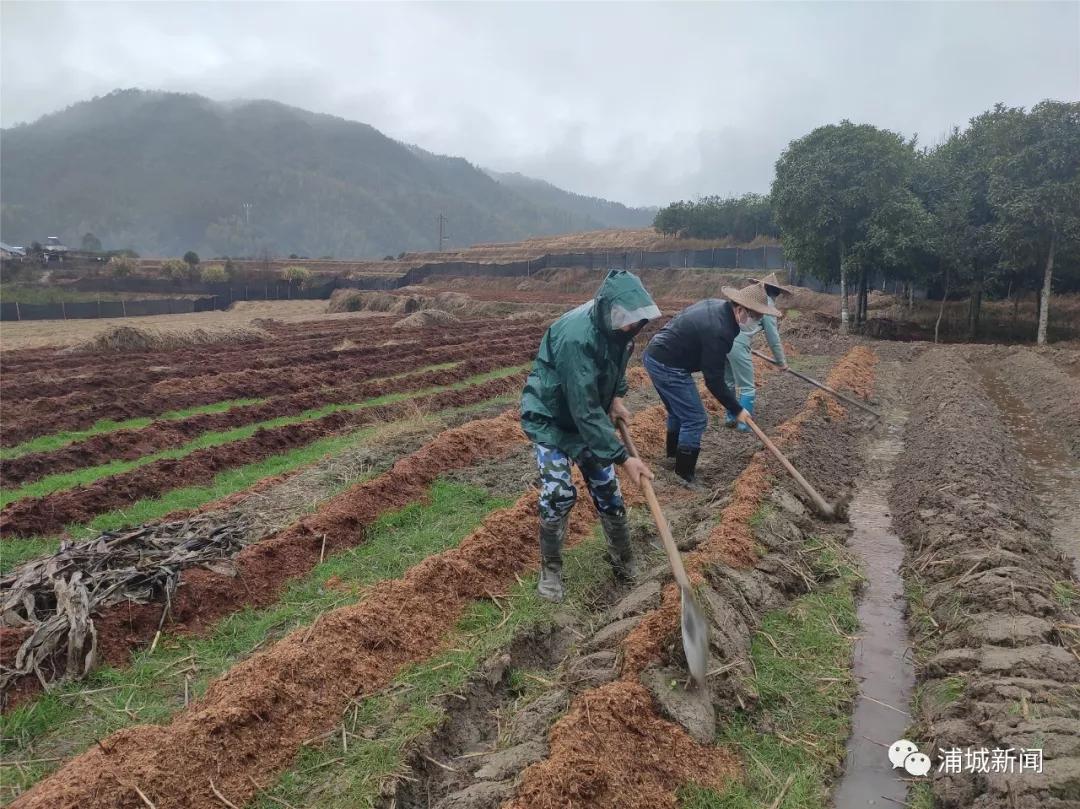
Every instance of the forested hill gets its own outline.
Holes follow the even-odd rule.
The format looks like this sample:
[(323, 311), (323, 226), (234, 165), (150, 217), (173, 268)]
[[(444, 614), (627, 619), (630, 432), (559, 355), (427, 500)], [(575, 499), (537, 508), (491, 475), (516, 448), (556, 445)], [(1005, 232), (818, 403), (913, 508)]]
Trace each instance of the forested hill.
[(438, 214), (446, 215), (447, 247), (649, 222), (652, 214), (550, 188), (541, 194), (521, 188), (522, 182), (501, 182), (462, 159), (435, 155), (391, 139), (368, 125), (265, 101), (222, 103), (194, 95), (126, 90), (83, 102), (29, 124), (4, 130), (0, 142), (3, 242), (25, 245), (53, 234), (76, 246), (84, 233), (93, 232), (108, 248), (132, 247), (145, 254), (178, 255), (191, 248), (205, 255), (296, 254), (312, 256), (372, 257), (437, 247)]
[(545, 181), (529, 177), (516, 172), (508, 173), (486, 170), (487, 174), (500, 183), (516, 191), (522, 196), (539, 205), (555, 207), (582, 217), (592, 218), (604, 227), (631, 229), (651, 226), (657, 213), (657, 208), (633, 208), (604, 199), (582, 195), (567, 191)]

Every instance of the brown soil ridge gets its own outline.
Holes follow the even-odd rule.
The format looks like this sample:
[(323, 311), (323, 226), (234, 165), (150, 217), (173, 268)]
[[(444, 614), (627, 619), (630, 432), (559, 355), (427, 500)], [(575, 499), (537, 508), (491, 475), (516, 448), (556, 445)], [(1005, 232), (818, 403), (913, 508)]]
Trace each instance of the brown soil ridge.
[(1000, 366), (1005, 372), (1003, 378), (1016, 396), (1026, 402), (1040, 421), (1043, 427), (1057, 435), (1075, 459), (1080, 460), (1080, 378), (1075, 377), (1046, 357), (1028, 348), (1020, 348), (1011, 352), (1001, 361)]
[[(338, 371), (309, 372), (305, 369), (291, 369), (287, 378), (279, 375), (269, 381), (259, 381), (260, 372), (252, 370), (232, 374), (230, 384), (224, 388), (215, 387), (221, 377), (211, 377), (211, 386), (204, 388), (193, 380), (183, 391), (152, 391), (144, 395), (130, 394), (118, 391), (106, 401), (79, 409), (47, 408), (36, 416), (33, 408), (24, 408), (22, 417), (13, 417), (5, 411), (3, 442), (8, 445), (61, 430), (86, 428), (103, 418), (120, 421), (135, 417), (156, 416), (170, 411), (254, 396), (294, 394), (351, 384), (414, 370), (425, 365), (466, 359), (476, 355), (475, 345), (465, 342), (419, 348), (384, 344), (380, 349), (383, 355), (391, 351), (393, 355), (390, 359), (373, 358), (365, 362), (363, 358), (345, 354), (352, 362)], [(488, 343), (491, 352), (499, 353), (516, 349), (532, 342), (521, 337), (508, 337)]]
[[(180, 570), (180, 585), (170, 603), (165, 628), (176, 634), (200, 634), (224, 617), (246, 607), (263, 607), (276, 600), (289, 580), (307, 573), (328, 553), (338, 552), (362, 543), (366, 529), (386, 511), (402, 507), (424, 496), (431, 483), (442, 474), (496, 456), (525, 440), (511, 410), (495, 418), (476, 420), (444, 431), (381, 475), (353, 486), (325, 502), (320, 510), (278, 533), (242, 549), (234, 558), (236, 569), (233, 577), (199, 567)], [(162, 624), (162, 604), (123, 602), (94, 616), (99, 660), (118, 667), (127, 665), (132, 649), (150, 643)], [(3, 695), (5, 711), (41, 692), (38, 677), (25, 677), (13, 683)], [(0, 645), (13, 656), (27, 635), (27, 629), (12, 630), (0, 627)], [(53, 680), (64, 671), (66, 662), (61, 655), (45, 671)]]
[[(318, 511), (277, 534), (243, 549), (236, 557), (237, 574), (234, 578), (201, 568), (184, 570), (166, 625), (170, 631), (188, 634), (203, 632), (224, 617), (244, 607), (263, 607), (275, 601), (288, 581), (309, 572), (322, 557), (362, 544), (366, 530), (383, 514), (405, 506), (425, 496), (427, 489), (441, 475), (496, 456), (525, 441), (514, 410), (493, 418), (477, 420), (443, 432), (415, 452), (397, 461), (392, 468), (371, 480), (360, 482), (327, 501)], [(125, 663), (132, 648), (151, 641), (158, 627), (161, 615), (161, 604), (125, 604), (111, 610), (96, 621), (103, 660), (116, 666)]]
[(297, 414), (329, 404), (357, 402), (386, 395), (457, 383), (471, 376), (518, 364), (532, 358), (532, 348), (518, 348), (510, 352), (465, 360), (453, 368), (427, 371), (386, 379), (379, 379), (272, 398), (260, 404), (236, 407), (220, 413), (201, 414), (182, 419), (156, 421), (142, 428), (119, 430), (95, 436), (49, 452), (32, 453), (0, 463), (0, 478), (5, 486), (22, 485), (45, 476), (106, 463), (111, 460), (133, 460), (152, 453), (180, 446), (204, 433), (231, 429), (249, 424)]
[[(232, 669), (212, 684), (205, 696), (164, 726), (141, 726), (117, 732), (77, 758), (14, 802), (13, 807), (61, 809), (136, 809), (146, 806), (136, 787), (160, 809), (221, 809), (210, 783), (233, 803), (244, 804), (291, 762), (301, 744), (335, 726), (343, 709), (358, 695), (369, 694), (386, 685), (403, 665), (425, 659), (437, 651), (469, 601), (504, 594), (520, 573), (538, 565), (536, 539), (539, 523), (532, 491), (508, 508), (494, 513), (458, 547), (435, 555), (409, 570), (402, 579), (377, 584), (361, 603), (325, 614), (314, 626), (297, 631)], [(590, 510), (575, 509), (567, 538), (574, 542), (587, 534), (595, 518)], [(304, 540), (311, 550), (322, 543), (317, 534), (309, 531)], [(516, 417), (510, 412), (501, 418), (517, 429)], [(464, 446), (484, 434), (464, 439)]]
[(365, 314), (359, 317), (328, 321), (311, 320), (300, 323), (284, 324), (264, 320), (256, 324), (273, 335), (272, 339), (257, 346), (248, 346), (249, 351), (245, 352), (242, 346), (220, 343), (208, 345), (199, 349), (186, 348), (126, 353), (121, 355), (69, 352), (55, 347), (30, 350), (44, 352), (43, 356), (31, 361), (18, 358), (22, 350), (3, 351), (5, 370), (9, 365), (16, 375), (38, 375), (45, 376), (67, 370), (103, 370), (113, 363), (133, 367), (166, 365), (177, 362), (184, 363), (196, 362), (202, 357), (215, 366), (250, 354), (258, 359), (273, 358), (284, 349), (299, 350), (312, 348), (324, 343), (332, 344), (344, 338), (378, 332), (384, 329), (389, 316)]
[(383, 329), (390, 316), (367, 314), (361, 317), (330, 321), (309, 321), (299, 324), (263, 323), (264, 328), (275, 337), (258, 347), (248, 346), (249, 352), (244, 352), (244, 347), (223, 343), (211, 344), (197, 350), (186, 348), (125, 353), (121, 355), (88, 352), (84, 353), (67, 352), (54, 346), (28, 349), (3, 350), (5, 371), (18, 377), (48, 374), (70, 369), (91, 370), (104, 369), (116, 364), (123, 366), (148, 366), (167, 365), (171, 362), (193, 362), (202, 358), (212, 363), (223, 362), (233, 356), (241, 357), (250, 352), (256, 356), (279, 351), (284, 347), (304, 348), (365, 331)]
[[(686, 749), (687, 739), (667, 739), (680, 754), (670, 757), (656, 748), (641, 751), (640, 756), (624, 756), (621, 751), (638, 749), (642, 721), (668, 725), (637, 678), (646, 665), (662, 661), (665, 649), (679, 633), (679, 597), (674, 584), (665, 587), (660, 608), (649, 611), (623, 641), (622, 679), (584, 692), (573, 701), (570, 712), (552, 729), (550, 757), (524, 770), (515, 797), (504, 809), (531, 809), (535, 807), (565, 807), (581, 801), (590, 806), (615, 807), (677, 807), (675, 790), (691, 780), (709, 787), (702, 779), (719, 771), (730, 776), (733, 760), (729, 752), (710, 746)], [(732, 501), (721, 514), (720, 521), (710, 537), (684, 559), (693, 578), (700, 582), (710, 564), (733, 562), (745, 568), (756, 555), (748, 522), (771, 488), (767, 460), (761, 450), (735, 481)], [(832, 387), (846, 387), (865, 397), (871, 392), (876, 355), (860, 345), (843, 357), (826, 378)], [(781, 440), (790, 447), (803, 424), (813, 418), (823, 422), (844, 414), (843, 410), (816, 390), (801, 411), (780, 427)], [(692, 763), (690, 771), (670, 779), (662, 767), (674, 767), (683, 756)], [(607, 757), (596, 755), (603, 748), (617, 753)], [(814, 457), (827, 453), (827, 444), (821, 444)], [(565, 775), (581, 773), (577, 778)]]
[[(340, 384), (344, 377), (356, 381), (388, 373), (387, 366), (402, 370), (412, 369), (429, 361), (439, 361), (457, 345), (462, 358), (476, 353), (475, 332), (447, 334), (441, 331), (401, 345), (393, 341), (338, 353), (335, 360), (311, 366), (264, 371), (247, 369), (123, 388), (113, 388), (49, 399), (27, 401), (4, 408), (4, 429), (0, 444), (8, 446), (61, 429), (85, 428), (102, 419), (120, 420), (134, 417), (155, 416), (167, 411), (211, 404), (236, 398), (259, 397)], [(495, 350), (533, 344), (543, 330), (536, 323), (501, 329), (492, 334), (485, 348)]]
[[(6, 396), (10, 401), (63, 396), (80, 390), (91, 390), (114, 384), (120, 374), (127, 384), (153, 382), (175, 376), (202, 375), (244, 368), (270, 369), (287, 365), (312, 363), (335, 359), (333, 346), (346, 337), (361, 344), (368, 342), (363, 338), (382, 336), (386, 327), (382, 324), (371, 324), (332, 335), (301, 341), (273, 339), (256, 346), (247, 344), (248, 351), (233, 347), (227, 354), (214, 355), (206, 348), (199, 350), (186, 349), (113, 355), (112, 362), (104, 361), (99, 364), (76, 358), (69, 359), (63, 368), (37, 370), (9, 375)], [(61, 372), (74, 369), (75, 374)]]
[(420, 409), (442, 409), (473, 404), (519, 389), (526, 374), (521, 374), (492, 380), (460, 390), (444, 391), (412, 400), (350, 412), (338, 412), (310, 421), (257, 431), (248, 438), (196, 451), (178, 459), (162, 459), (123, 473), (103, 478), (88, 485), (36, 498), (26, 498), (10, 503), (0, 513), (0, 536), (26, 537), (57, 534), (70, 524), (84, 523), (96, 516), (150, 496), (157, 496), (175, 488), (208, 482), (222, 471), (251, 463), (307, 444), (319, 438), (351, 430), (364, 425), (393, 420)]
[(954, 349), (929, 350), (909, 367), (911, 396), (904, 448), (897, 459), (891, 496), (894, 525), (908, 549), (902, 575), (916, 597), (912, 609), (920, 697), (913, 741), (940, 740), (940, 748), (1011, 749), (1019, 760), (1021, 748), (1042, 750), (1042, 772), (934, 773), (930, 782), (935, 805), (944, 809), (978, 806), (982, 809), (1073, 809), (1080, 790), (1080, 611), (1071, 593), (1080, 592), (1070, 561), (1055, 547), (1043, 509), (1027, 479), (1024, 455), (972, 366)]
[[(689, 783), (720, 790), (738, 776), (742, 765), (731, 752), (694, 742), (681, 727), (657, 716), (649, 691), (637, 682), (618, 680), (588, 691), (574, 700), (567, 715), (554, 725), (550, 733), (550, 757), (529, 768), (515, 798), (505, 805), (506, 809), (563, 809), (572, 805), (595, 809), (677, 809), (676, 790)], [(624, 766), (611, 766), (616, 761)]]
[[(332, 344), (310, 356), (311, 352), (294, 349), (286, 345), (277, 351), (270, 362), (242, 356), (236, 357), (222, 369), (204, 368), (197, 365), (174, 372), (170, 371), (161, 378), (141, 367), (122, 377), (123, 387), (116, 384), (117, 376), (112, 376), (108, 392), (132, 395), (151, 391), (160, 393), (185, 390), (188, 385), (195, 384), (201, 389), (242, 384), (250, 372), (258, 371), (269, 377), (276, 375), (287, 381), (290, 377), (287, 372), (301, 368), (312, 372), (337, 370), (347, 365), (346, 360), (381, 356), (385, 355), (384, 340), (365, 340), (358, 334), (357, 345), (347, 352), (334, 351)], [(92, 385), (88, 391), (64, 391), (62, 385), (59, 394), (21, 400), (21, 406), (35, 401), (40, 404), (50, 403), (72, 407), (84, 406), (101, 400), (101, 385)], [(442, 330), (425, 333), (411, 346), (405, 344), (400, 347), (404, 350), (463, 343), (472, 333), (454, 324)], [(385, 338), (385, 331), (381, 330), (373, 333)], [(474, 329), (480, 324), (473, 322)], [(495, 334), (496, 339), (504, 335)]]

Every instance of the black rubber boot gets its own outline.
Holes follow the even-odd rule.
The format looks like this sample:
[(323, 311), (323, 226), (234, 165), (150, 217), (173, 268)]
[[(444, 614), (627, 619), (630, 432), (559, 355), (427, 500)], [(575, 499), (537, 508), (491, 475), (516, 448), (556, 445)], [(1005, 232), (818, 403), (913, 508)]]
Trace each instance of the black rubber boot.
[(694, 485), (695, 472), (700, 449), (683, 446), (679, 446), (677, 450), (674, 470), (677, 477), (683, 485), (693, 488), (700, 488)]
[(544, 599), (555, 602), (563, 601), (565, 594), (561, 576), (562, 563), (561, 550), (568, 523), (568, 516), (552, 524), (541, 520), (539, 536), (541, 564), (540, 576), (538, 582), (538, 593)]
[(640, 567), (633, 551), (630, 539), (627, 515), (616, 515), (600, 514), (600, 521), (607, 543), (608, 555), (615, 579), (625, 582), (631, 582), (639, 575)]
[(666, 457), (663, 465), (669, 469), (673, 468), (677, 450), (679, 432), (666, 432), (666, 444), (665, 453)]
[(674, 459), (677, 453), (679, 432), (666, 432), (666, 457)]

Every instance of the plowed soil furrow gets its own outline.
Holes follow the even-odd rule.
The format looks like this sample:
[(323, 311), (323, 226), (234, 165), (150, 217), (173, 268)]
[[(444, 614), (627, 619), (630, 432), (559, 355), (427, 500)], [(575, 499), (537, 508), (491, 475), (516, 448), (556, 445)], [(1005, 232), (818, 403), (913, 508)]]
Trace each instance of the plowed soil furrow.
[(243, 369), (271, 369), (290, 364), (308, 364), (333, 359), (339, 356), (332, 348), (346, 338), (361, 346), (384, 339), (388, 323), (367, 325), (362, 329), (352, 329), (339, 335), (294, 341), (277, 340), (264, 343), (247, 343), (247, 352), (238, 347), (226, 354), (200, 356), (200, 352), (189, 349), (140, 355), (117, 354), (111, 362), (95, 363), (73, 360), (68, 368), (11, 374), (4, 368), (8, 383), (5, 395), (11, 401), (62, 396), (81, 390), (92, 390), (101, 385), (115, 382), (119, 371), (127, 384), (146, 383), (177, 376), (214, 373)]
[(1007, 355), (1000, 363), (1004, 379), (1015, 395), (1026, 403), (1037, 416), (1044, 430), (1050, 431), (1071, 454), (1075, 460), (1080, 461), (1080, 379), (1070, 375), (1068, 371), (1054, 364), (1050, 359), (1027, 348), (1020, 348)]
[[(115, 391), (96, 394), (97, 402), (80, 408), (59, 407), (55, 401), (25, 403), (18, 408), (4, 408), (4, 429), (0, 445), (11, 446), (33, 438), (62, 430), (86, 428), (103, 419), (121, 420), (147, 416), (239, 398), (257, 397), (329, 387), (403, 372), (425, 365), (464, 359), (478, 353), (474, 338), (455, 336), (431, 345), (404, 349), (400, 346), (385, 346), (359, 357), (347, 351), (333, 369), (319, 368), (281, 369), (267, 372), (247, 371), (209, 377), (205, 380), (169, 380), (141, 393)], [(533, 345), (540, 332), (536, 325), (497, 333), (485, 345), (485, 351), (502, 351), (523, 345)]]
[[(10, 403), (31, 399), (46, 399), (69, 396), (80, 391), (93, 391), (116, 382), (121, 377), (128, 387), (150, 384), (171, 378), (225, 372), (233, 370), (270, 370), (287, 366), (316, 364), (340, 359), (341, 354), (332, 349), (340, 340), (321, 340), (318, 346), (305, 350), (288, 344), (278, 346), (261, 356), (253, 350), (252, 355), (232, 357), (227, 363), (193, 360), (180, 363), (176, 357), (166, 357), (159, 363), (127, 363), (113, 367), (94, 370), (78, 367), (58, 378), (57, 374), (48, 372), (31, 379), (12, 379), (4, 393)], [(349, 339), (361, 346), (374, 337), (378, 342), (384, 333), (373, 331), (363, 336), (350, 334)]]
[[(158, 381), (138, 381), (140, 371), (132, 374), (133, 379), (121, 377), (123, 384), (114, 384), (106, 390), (96, 389), (23, 400), (8, 409), (18, 413), (20, 408), (67, 407), (80, 407), (106, 400), (109, 395), (135, 396), (153, 391), (159, 393), (182, 389), (189, 384), (202, 389), (226, 388), (247, 382), (255, 373), (287, 384), (292, 372), (302, 367), (310, 372), (326, 372), (348, 367), (357, 360), (386, 355), (388, 348), (395, 348), (398, 354), (433, 347), (460, 344), (475, 336), (476, 330), (482, 324), (468, 324), (472, 328), (464, 328), (458, 325), (435, 332), (427, 331), (398, 340), (371, 342), (339, 352), (331, 351), (321, 353), (322, 358), (311, 362), (296, 361), (283, 368), (261, 370), (246, 361), (236, 362), (230, 370), (209, 372), (201, 368), (194, 368), (198, 373), (191, 375), (169, 373), (168, 378)], [(530, 334), (537, 329), (535, 324), (503, 329), (489, 333), (492, 339), (522, 334)], [(285, 356), (288, 360), (293, 352), (289, 351)]]
[(440, 409), (473, 404), (520, 388), (525, 374), (493, 380), (465, 389), (441, 392), (409, 401), (352, 412), (334, 413), (316, 420), (258, 431), (249, 438), (216, 447), (196, 451), (179, 459), (162, 459), (124, 473), (104, 478), (89, 485), (37, 498), (27, 498), (11, 503), (0, 512), (0, 536), (35, 536), (56, 534), (69, 524), (86, 522), (95, 516), (147, 497), (157, 496), (172, 489), (209, 481), (221, 471), (243, 465), (302, 446), (320, 437), (354, 429), (362, 425), (393, 420), (414, 411), (416, 407)]
[(489, 356), (482, 359), (466, 359), (454, 368), (431, 371), (273, 398), (259, 404), (237, 407), (221, 413), (202, 414), (183, 419), (157, 421), (141, 429), (125, 429), (103, 434), (48, 452), (30, 454), (0, 463), (0, 478), (6, 486), (21, 485), (49, 475), (105, 463), (110, 460), (131, 460), (166, 449), (178, 447), (204, 433), (225, 430), (285, 416), (294, 415), (330, 404), (351, 403), (385, 395), (456, 383), (474, 375), (525, 362), (532, 357), (532, 349), (519, 348), (512, 352)]
[(911, 412), (890, 498), (896, 526), (909, 551), (902, 574), (914, 599), (911, 607), (919, 689), (916, 741), (933, 741), (938, 749), (1012, 750), (1019, 760), (1022, 750), (1040, 750), (1040, 771), (935, 771), (930, 782), (935, 806), (943, 809), (1037, 807), (1044, 809), (1075, 808), (1080, 790), (1080, 616), (1076, 599), (1080, 587), (1070, 562), (1053, 543), (1050, 522), (1030, 482), (1027, 461), (976, 371), (953, 349), (934, 349), (911, 364)]
[(209, 363), (225, 363), (232, 359), (244, 357), (248, 350), (260, 354), (270, 354), (288, 347), (299, 348), (309, 347), (320, 342), (331, 342), (384, 329), (401, 316), (395, 315), (365, 315), (354, 320), (343, 320), (335, 324), (322, 324), (317, 321), (303, 323), (290, 330), (268, 329), (275, 336), (261, 344), (244, 346), (225, 342), (212, 344), (194, 349), (178, 349), (117, 354), (73, 352), (65, 353), (54, 348), (5, 351), (4, 370), (14, 375), (59, 373), (65, 370), (95, 370), (107, 368), (113, 363), (131, 367), (167, 365), (171, 362), (197, 362), (202, 354)]
[[(386, 685), (401, 667), (435, 654), (469, 601), (504, 593), (517, 574), (537, 564), (535, 541), (538, 525), (533, 493), (523, 495), (513, 507), (496, 512), (457, 548), (430, 557), (399, 579), (378, 584), (358, 605), (338, 609), (240, 664), (212, 684), (205, 697), (164, 726), (140, 726), (115, 733), (19, 798), (13, 806), (130, 809), (147, 805), (138, 792), (160, 809), (220, 809), (221, 802), (215, 790), (237, 805), (243, 804), (290, 762), (303, 742), (333, 727), (356, 694), (368, 694)], [(567, 538), (573, 542), (585, 535), (593, 520), (591, 511), (576, 509)], [(449, 450), (452, 458), (486, 435), (486, 431), (462, 437), (461, 447)], [(503, 416), (506, 434), (520, 434), (514, 413)], [(314, 551), (321, 541), (314, 532), (301, 540)], [(350, 533), (355, 530), (352, 517), (341, 528)]]
[[(265, 479), (193, 511), (173, 512), (160, 522), (181, 521), (198, 513), (234, 511), (254, 521), (244, 541), (248, 546), (236, 555), (235, 596), (256, 593), (253, 607), (271, 607), (293, 578), (305, 576), (326, 554), (321, 545), (313, 557), (302, 551), (274, 554), (276, 568), (285, 578), (277, 583), (268, 563), (259, 563), (260, 552), (253, 551), (257, 544), (290, 534), (307, 520), (316, 520), (309, 528), (317, 534), (340, 534), (342, 521), (332, 515), (358, 512), (363, 517), (351, 535), (351, 546), (337, 546), (338, 552), (366, 541), (368, 526), (387, 512), (379, 510), (393, 486), (413, 503), (428, 490), (422, 483), (405, 485), (402, 480), (438, 479), (512, 452), (526, 437), (506, 424), (505, 404), (482, 408), (483, 416), (461, 412), (440, 414), (441, 429), (425, 430), (413, 440), (411, 429), (404, 440), (375, 441), (326, 458), (295, 473), (309, 480), (290, 492), (285, 476)], [(97, 658), (119, 668), (127, 667), (131, 650), (146, 647), (160, 627), (162, 601), (145, 604), (125, 602), (93, 613), (99, 640)], [(224, 618), (247, 605), (244, 601), (220, 595), (226, 589), (215, 575), (206, 580), (194, 566), (179, 569), (180, 606), (171, 601), (166, 630), (182, 634), (201, 634), (203, 630), (212, 631), (216, 620), (210, 613)], [(0, 696), (4, 712), (41, 694), (41, 679), (30, 675), (12, 683)], [(341, 472), (354, 481), (369, 466), (385, 470), (397, 460), (403, 461), (402, 471), (383, 485), (377, 476), (340, 489), (334, 484)], [(27, 632), (0, 627), (0, 659), (12, 660)], [(68, 664), (63, 652), (42, 666), (50, 683), (61, 678)], [(489, 441), (477, 441), (465, 452), (459, 452), (461, 429), (491, 437)], [(416, 453), (424, 463), (424, 473), (414, 473)], [(441, 448), (449, 446), (456, 452), (457, 458), (445, 458)], [(282, 498), (293, 506), (283, 515)], [(276, 485), (285, 485), (285, 492), (273, 492)], [(294, 561), (281, 565), (282, 554)], [(317, 502), (319, 510), (308, 513)]]
[[(362, 543), (366, 529), (385, 512), (400, 508), (424, 496), (429, 486), (441, 475), (498, 456), (526, 440), (518, 425), (516, 412), (509, 411), (497, 417), (475, 421), (445, 431), (377, 477), (354, 485), (323, 504), (315, 514), (304, 518), (280, 533), (244, 548), (236, 557), (237, 574), (235, 578), (197, 567), (183, 571), (166, 626), (173, 632), (200, 633), (242, 607), (265, 607), (277, 599), (288, 580), (308, 573), (322, 558)], [(96, 620), (102, 659), (117, 666), (125, 664), (132, 649), (151, 641), (160, 624), (161, 604), (129, 604), (114, 607)]]

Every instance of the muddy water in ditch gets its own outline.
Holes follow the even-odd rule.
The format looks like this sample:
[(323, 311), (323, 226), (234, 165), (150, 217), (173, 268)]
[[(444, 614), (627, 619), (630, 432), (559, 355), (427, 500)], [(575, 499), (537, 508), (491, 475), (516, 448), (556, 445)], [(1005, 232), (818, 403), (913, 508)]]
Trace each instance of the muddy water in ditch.
[(978, 368), (985, 389), (996, 406), (1025, 457), (1029, 472), (1029, 478), (1035, 486), (1038, 499), (1051, 525), (1051, 536), (1058, 548), (1072, 559), (1074, 574), (1080, 577), (1080, 467), (1056, 438), (1052, 430), (1040, 425), (1032, 411), (1023, 400), (1012, 393), (994, 368), (979, 364)]
[[(903, 585), (899, 570), (905, 553), (899, 537), (892, 531), (888, 501), (893, 464), (902, 447), (903, 426), (908, 414), (893, 405), (885, 415), (884, 430), (871, 446), (864, 481), (850, 506), (850, 520), (854, 530), (848, 546), (859, 556), (866, 583), (858, 609), (859, 635), (854, 648), (853, 672), (859, 687), (843, 773), (833, 794), (836, 809), (905, 805), (908, 774), (902, 769), (893, 769), (888, 757), (888, 747), (904, 737), (910, 718), (908, 712), (914, 681), (904, 610)], [(893, 368), (881, 367), (879, 378), (894, 390), (883, 391), (886, 401), (897, 401), (896, 383), (902, 368), (898, 363), (888, 363)]]

